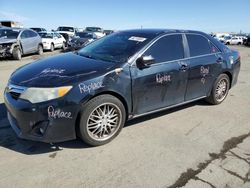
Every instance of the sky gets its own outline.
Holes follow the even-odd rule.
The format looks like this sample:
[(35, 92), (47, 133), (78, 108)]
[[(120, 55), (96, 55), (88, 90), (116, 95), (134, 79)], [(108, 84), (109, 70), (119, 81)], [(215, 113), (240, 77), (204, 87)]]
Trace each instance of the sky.
[(99, 0), (0, 0), (0, 20), (12, 20), (21, 22), (26, 27), (43, 27), (50, 30), (62, 25), (67, 26), (72, 26), (80, 28), (84, 28), (87, 26), (98, 26), (107, 29), (122, 30), (136, 28), (158, 28), (181, 29), (189, 29), (198, 30), (206, 32), (241, 32), (250, 33), (250, 0), (240, 0), (236, 1), (230, 0), (143, 0), (107, 0), (103, 1)]

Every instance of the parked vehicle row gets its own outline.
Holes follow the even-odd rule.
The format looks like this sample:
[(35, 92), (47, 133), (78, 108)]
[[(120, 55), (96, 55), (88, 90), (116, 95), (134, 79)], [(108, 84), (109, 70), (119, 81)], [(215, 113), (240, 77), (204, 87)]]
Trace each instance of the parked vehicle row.
[(221, 33), (213, 35), (212, 35), (214, 38), (223, 43), (227, 45), (240, 45), (244, 44), (244, 40), (248, 39), (247, 38), (246, 36), (238, 35), (232, 35), (225, 33)]

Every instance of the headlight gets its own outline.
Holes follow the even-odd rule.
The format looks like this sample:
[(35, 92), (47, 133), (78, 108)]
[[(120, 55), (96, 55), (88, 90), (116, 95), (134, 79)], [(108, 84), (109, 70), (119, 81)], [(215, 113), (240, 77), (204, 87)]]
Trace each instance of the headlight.
[(24, 91), (20, 96), (21, 99), (24, 99), (29, 101), (32, 103), (37, 103), (46, 101), (54, 99), (61, 97), (62, 97), (68, 93), (72, 87), (73, 86), (64, 86), (66, 87), (48, 88), (29, 88)]

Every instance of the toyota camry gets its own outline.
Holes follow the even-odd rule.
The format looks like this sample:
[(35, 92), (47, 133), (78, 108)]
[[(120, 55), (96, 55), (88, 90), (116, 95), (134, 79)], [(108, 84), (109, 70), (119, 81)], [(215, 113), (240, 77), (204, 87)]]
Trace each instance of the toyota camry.
[(149, 29), (120, 31), (99, 39), (74, 53), (70, 52), (34, 62), (17, 69), (11, 76), (5, 91), (4, 96), (8, 114), (8, 118), (13, 129), (20, 138), (52, 143), (74, 139), (78, 136), (89, 145), (96, 146), (108, 143), (119, 134), (126, 121), (134, 118), (174, 107), (198, 100), (203, 99), (212, 104), (220, 104), (227, 96), (230, 89), (236, 84), (240, 68), (240, 54), (236, 51), (230, 49), (210, 36), (202, 32), (183, 30)]

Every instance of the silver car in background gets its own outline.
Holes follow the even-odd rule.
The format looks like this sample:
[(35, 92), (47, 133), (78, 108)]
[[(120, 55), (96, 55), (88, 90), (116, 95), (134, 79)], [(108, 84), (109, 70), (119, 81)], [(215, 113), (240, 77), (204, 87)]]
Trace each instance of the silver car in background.
[(30, 29), (18, 28), (6, 28), (6, 27), (0, 29), (0, 57), (12, 57), (17, 60), (20, 60), (22, 56), (27, 54), (36, 53), (40, 55), (43, 53), (43, 47), (42, 40), (38, 33)]

